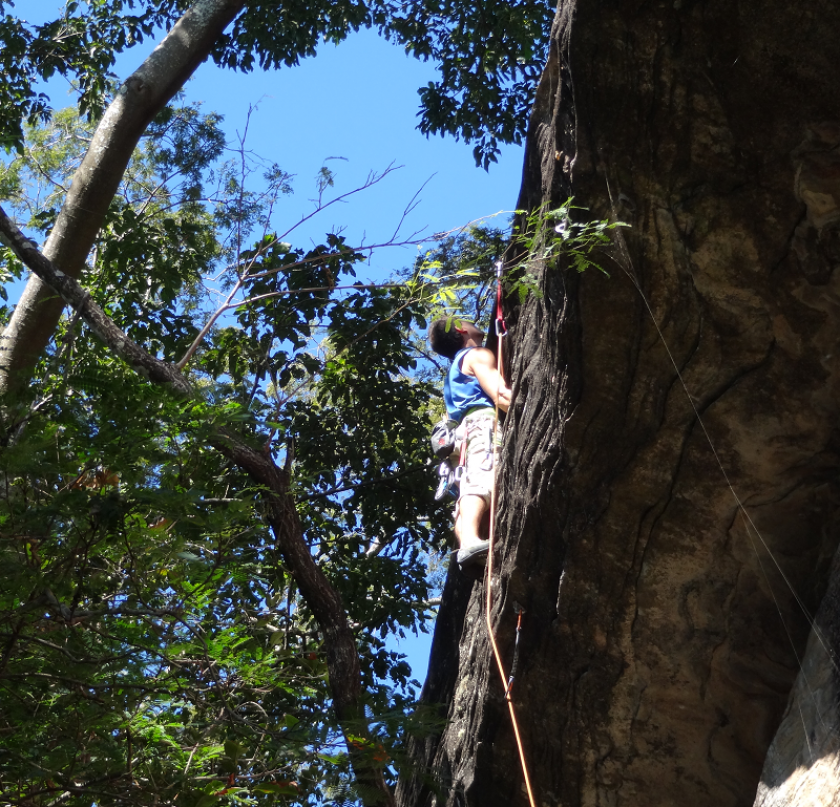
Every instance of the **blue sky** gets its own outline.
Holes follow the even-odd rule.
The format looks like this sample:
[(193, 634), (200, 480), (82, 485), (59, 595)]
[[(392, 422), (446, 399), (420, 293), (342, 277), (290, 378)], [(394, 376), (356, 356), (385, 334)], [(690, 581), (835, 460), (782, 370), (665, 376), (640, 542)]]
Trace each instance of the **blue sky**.
[[(187, 102), (201, 101), (204, 111), (223, 113), (229, 140), (236, 141), (247, 129), (246, 148), (294, 175), (294, 195), (282, 199), (274, 226), (280, 232), (311, 210), (317, 171), (326, 163), (335, 174), (335, 192), (342, 193), (360, 186), (371, 171), (380, 172), (391, 164), (404, 166), (375, 187), (353, 197), (352, 202), (332, 207), (288, 240), (301, 246), (331, 230), (342, 229), (351, 245), (388, 240), (408, 203), (419, 192), (416, 207), (404, 223), (403, 236), (422, 230), (427, 235), (456, 229), (472, 221), (515, 208), (521, 177), (523, 149), (513, 146), (504, 148), (498, 163), (487, 172), (475, 166), (471, 145), (440, 137), (427, 138), (417, 130), (419, 102), (417, 89), (435, 78), (434, 65), (418, 61), (370, 32), (360, 32), (339, 45), (322, 45), (317, 56), (303, 61), (300, 66), (269, 72), (235, 73), (204, 63), (185, 88)], [(384, 274), (411, 264), (418, 248), (406, 247), (376, 253), (369, 268), (359, 270), (360, 279), (381, 279)], [(17, 0), (16, 13), (35, 24), (54, 18), (64, 4), (55, 0)], [(431, 636), (400, 641), (397, 649), (407, 653), (416, 678), (424, 678)], [(154, 43), (148, 42), (120, 58), (115, 70), (122, 80), (151, 52)], [(71, 104), (64, 82), (53, 80), (46, 88), (56, 109)], [(507, 223), (508, 214), (496, 219), (500, 227)]]
[[(336, 206), (290, 240), (303, 246), (333, 229), (342, 229), (351, 244), (387, 241), (407, 204), (419, 190), (418, 204), (403, 226), (403, 236), (420, 230), (427, 235), (455, 229), (471, 221), (514, 209), (521, 177), (522, 147), (505, 147), (498, 163), (487, 172), (475, 166), (471, 145), (450, 138), (426, 137), (417, 130), (419, 103), (417, 89), (435, 78), (434, 65), (418, 61), (370, 31), (361, 31), (339, 45), (322, 44), (317, 55), (295, 67), (244, 74), (221, 69), (209, 62), (200, 67), (185, 88), (187, 102), (201, 101), (203, 110), (222, 113), (231, 142), (247, 130), (246, 148), (294, 175), (294, 194), (281, 200), (275, 227), (281, 232), (312, 209), (316, 174), (324, 163), (336, 174), (335, 192), (345, 192), (360, 186), (371, 171), (381, 172), (390, 164), (402, 166), (378, 186), (354, 197), (352, 202)], [(18, 14), (35, 24), (54, 17), (63, 4), (54, 0), (17, 0)], [(391, 250), (374, 257), (375, 274), (410, 265), (417, 248)], [(149, 41), (121, 57), (115, 71), (123, 80), (154, 47)], [(62, 79), (50, 82), (48, 91), (55, 107), (70, 105)], [(504, 227), (510, 215), (500, 215), (496, 221)]]

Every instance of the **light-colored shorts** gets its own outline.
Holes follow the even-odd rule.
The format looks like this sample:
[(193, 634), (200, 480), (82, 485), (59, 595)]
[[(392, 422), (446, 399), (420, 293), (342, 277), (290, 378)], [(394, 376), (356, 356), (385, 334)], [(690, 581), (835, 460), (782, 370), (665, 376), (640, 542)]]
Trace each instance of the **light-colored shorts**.
[(467, 443), (463, 475), (460, 481), (460, 492), (459, 499), (470, 494), (482, 497), (489, 505), (498, 451), (498, 439), (494, 442), (493, 430), (495, 419), (494, 409), (485, 408), (468, 415), (462, 422)]

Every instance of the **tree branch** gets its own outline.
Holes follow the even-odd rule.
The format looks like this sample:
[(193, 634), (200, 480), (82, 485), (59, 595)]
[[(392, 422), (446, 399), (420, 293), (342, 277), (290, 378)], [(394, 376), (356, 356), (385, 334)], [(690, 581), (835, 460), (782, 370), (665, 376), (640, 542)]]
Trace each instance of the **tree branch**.
[(174, 366), (154, 357), (135, 343), (120, 329), (113, 322), (75, 279), (56, 269), (50, 261), (40, 253), (36, 245), (25, 237), (4, 210), (0, 206), (0, 242), (9, 247), (22, 262), (44, 283), (55, 292), (80, 315), (98, 337), (139, 375), (155, 383), (169, 386), (177, 395), (190, 396), (193, 390), (187, 380)]

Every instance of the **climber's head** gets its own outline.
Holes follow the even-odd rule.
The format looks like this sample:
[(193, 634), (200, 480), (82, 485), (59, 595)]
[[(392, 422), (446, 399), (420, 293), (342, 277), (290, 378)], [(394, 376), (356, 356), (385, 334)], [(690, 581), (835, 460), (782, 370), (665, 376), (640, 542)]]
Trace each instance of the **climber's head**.
[(474, 323), (453, 317), (439, 319), (432, 323), (429, 330), (429, 338), (433, 351), (449, 359), (454, 359), (459, 350), (469, 346), (479, 346), (483, 342), (484, 334)]

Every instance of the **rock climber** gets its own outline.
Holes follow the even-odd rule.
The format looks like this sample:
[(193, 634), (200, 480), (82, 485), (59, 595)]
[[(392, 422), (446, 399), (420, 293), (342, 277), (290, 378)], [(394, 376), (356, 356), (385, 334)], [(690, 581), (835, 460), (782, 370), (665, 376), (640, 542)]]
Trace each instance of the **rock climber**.
[(428, 332), (433, 351), (453, 361), (444, 382), (444, 399), (448, 416), (461, 424), (466, 442), (465, 471), (460, 483), (460, 494), (455, 510), (455, 533), (459, 543), (457, 560), (461, 568), (485, 562), (489, 545), (488, 538), (480, 536), (482, 520), (489, 510), (495, 465), (494, 424), (496, 403), (501, 411), (507, 411), (511, 393), (498, 370), (493, 352), (483, 346), (484, 334), (474, 323), (456, 318), (445, 318), (434, 321)]

